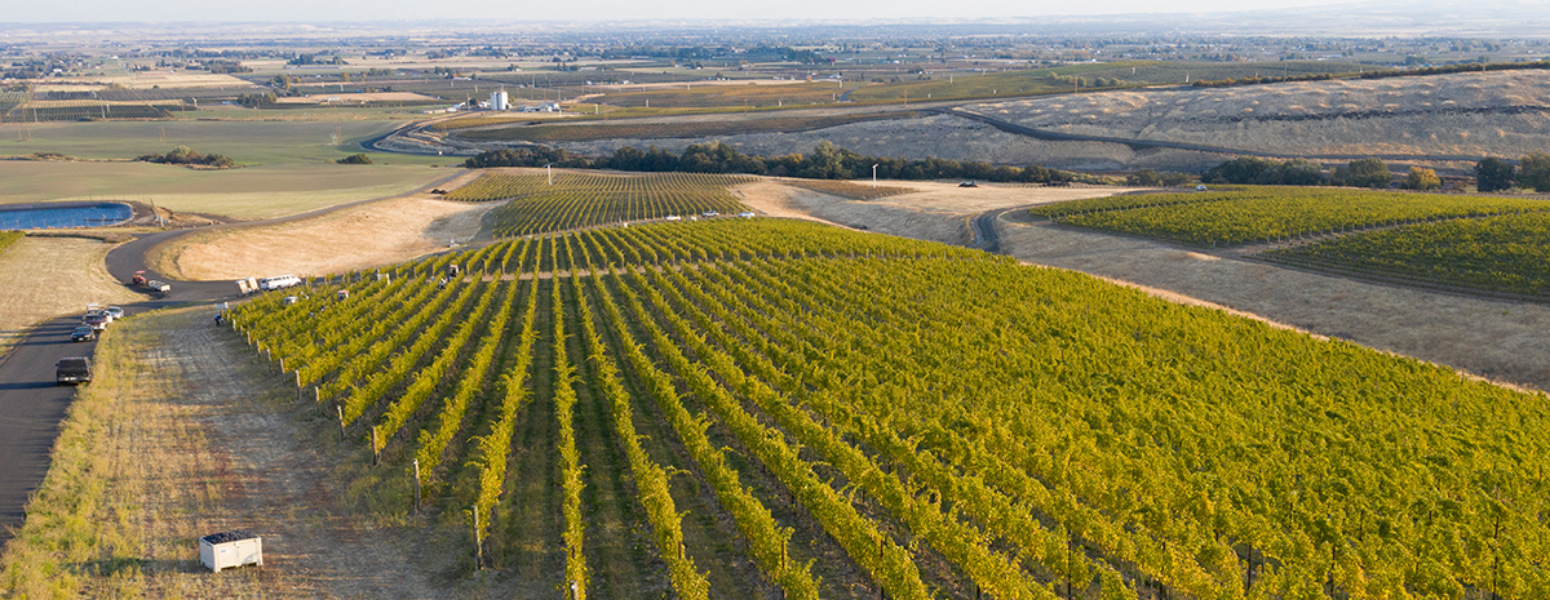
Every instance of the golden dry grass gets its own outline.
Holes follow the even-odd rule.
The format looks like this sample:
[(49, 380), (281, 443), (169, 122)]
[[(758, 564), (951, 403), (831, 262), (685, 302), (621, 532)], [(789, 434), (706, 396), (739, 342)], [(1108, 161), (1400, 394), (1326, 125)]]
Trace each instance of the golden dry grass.
[(157, 268), (183, 279), (218, 280), (283, 274), (318, 275), (362, 269), (400, 262), (447, 248), (452, 239), (465, 244), (479, 232), (481, 216), (498, 204), (477, 205), (412, 196), (362, 205), (312, 219), (258, 228), (211, 231), (184, 237), (158, 248)]
[(984, 211), (1010, 207), (1106, 196), (1126, 192), (1129, 188), (1046, 187), (1016, 184), (982, 184), (975, 188), (959, 188), (956, 183), (901, 181), (886, 181), (887, 186), (910, 188), (911, 193), (870, 200), (853, 200), (808, 189), (799, 183), (780, 180), (767, 180), (738, 190), (742, 201), (757, 210), (773, 216), (809, 218), (853, 228), (961, 245), (971, 243), (968, 219)]
[(0, 287), (0, 354), (4, 353), (38, 323), (62, 315), (85, 312), (87, 303), (95, 302), (106, 305), (134, 302), (142, 297), (128, 290), (107, 273), (103, 260), (114, 245), (87, 239), (26, 237), (0, 253), (0, 280), (6, 283)]

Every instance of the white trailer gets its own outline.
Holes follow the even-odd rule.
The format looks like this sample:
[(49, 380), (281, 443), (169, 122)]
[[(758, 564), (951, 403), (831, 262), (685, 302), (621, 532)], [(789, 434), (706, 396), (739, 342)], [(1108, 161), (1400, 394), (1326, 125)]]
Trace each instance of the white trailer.
[(252, 564), (262, 567), (262, 538), (248, 530), (235, 530), (201, 537), (199, 541), (201, 562), (207, 567), (218, 573), (225, 568), (242, 566)]

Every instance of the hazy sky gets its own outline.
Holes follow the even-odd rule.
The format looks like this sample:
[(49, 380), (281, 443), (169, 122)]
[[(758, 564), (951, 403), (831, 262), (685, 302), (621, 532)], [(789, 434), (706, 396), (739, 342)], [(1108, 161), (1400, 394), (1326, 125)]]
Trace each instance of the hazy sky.
[(0, 23), (39, 22), (85, 22), (266, 21), (299, 22), (454, 19), (595, 21), (653, 19), (790, 19), (813, 20), (844, 19), (974, 19), (1055, 15), (1172, 12), (1208, 12), (1293, 7), (1327, 3), (1302, 0), (1259, 0), (1248, 4), (1239, 0), (1181, 0), (1170, 2), (1139, 0), (1092, 0), (1084, 2), (1040, 0), (906, 0), (884, 1), (782, 0), (774, 3), (751, 0), (599, 0), (540, 2), (529, 0), (56, 0), (46, 1), (0, 0)]

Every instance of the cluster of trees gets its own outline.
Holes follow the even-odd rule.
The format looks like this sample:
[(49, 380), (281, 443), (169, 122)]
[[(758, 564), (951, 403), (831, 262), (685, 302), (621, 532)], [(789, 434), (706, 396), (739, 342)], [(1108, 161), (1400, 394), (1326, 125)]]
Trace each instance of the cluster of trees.
[(1499, 157), (1487, 157), (1478, 162), (1475, 169), (1478, 190), (1482, 192), (1503, 191), (1510, 190), (1516, 187), (1531, 188), (1538, 192), (1550, 192), (1550, 155), (1543, 152), (1535, 152), (1520, 158), (1518, 166)]
[(825, 140), (809, 153), (769, 157), (747, 155), (721, 142), (691, 145), (679, 155), (653, 147), (645, 151), (632, 147), (623, 147), (606, 157), (590, 158), (572, 155), (564, 150), (543, 146), (487, 151), (464, 161), (467, 168), (553, 165), (558, 167), (656, 172), (739, 173), (821, 179), (849, 179), (869, 177), (875, 164), (878, 178), (901, 180), (970, 179), (1000, 182), (1027, 182), (1034, 183), (1084, 181), (1085, 176), (1035, 165), (1023, 167), (996, 166), (976, 161), (960, 161), (938, 158), (912, 159), (864, 155), (838, 147)]
[[(1265, 185), (1312, 186), (1328, 185), (1382, 189), (1388, 188), (1394, 180), (1394, 175), (1383, 161), (1377, 158), (1357, 159), (1326, 173), (1321, 165), (1302, 159), (1280, 160), (1251, 157), (1241, 157), (1221, 164), (1208, 170), (1201, 178), (1202, 182)], [(1412, 167), (1400, 186), (1407, 189), (1422, 190), (1441, 189), (1442, 182), (1433, 169)]]
[(134, 160), (162, 164), (187, 165), (197, 165), (224, 168), (235, 167), (236, 163), (233, 159), (217, 154), (204, 154), (194, 151), (186, 146), (179, 146), (165, 154), (148, 154), (139, 156)]
[(1335, 75), (1327, 73), (1314, 73), (1312, 74), (1305, 74), (1282, 76), (1254, 76), (1239, 78), (1230, 78), (1218, 80), (1197, 80), (1192, 83), (1193, 87), (1203, 88), (1226, 87), (1287, 82), (1322, 81), (1333, 79)]
[(363, 153), (358, 153), (334, 161), (338, 164), (347, 165), (356, 164), (367, 165), (374, 164), (370, 157)]
[[(1285, 161), (1252, 157), (1241, 157), (1223, 163), (1206, 171), (1201, 178), (1202, 182), (1265, 185), (1283, 185), (1306, 186), (1325, 185), (1329, 180), (1321, 166), (1303, 159), (1294, 159)], [(1364, 171), (1368, 167), (1364, 164), (1357, 169)], [(1387, 178), (1382, 185), (1387, 186)], [(1387, 174), (1387, 167), (1382, 170)]]
[(325, 57), (317, 54), (298, 54), (287, 61), (287, 65), (347, 65), (348, 63), (340, 56)]
[(259, 108), (277, 104), (277, 95), (272, 92), (264, 92), (266, 93), (242, 94), (238, 96), (237, 101), (239, 105), (250, 108)]
[(1160, 173), (1152, 169), (1143, 169), (1126, 177), (1126, 185), (1136, 187), (1176, 187), (1186, 185), (1192, 181), (1193, 177), (1184, 173), (1168, 172)]

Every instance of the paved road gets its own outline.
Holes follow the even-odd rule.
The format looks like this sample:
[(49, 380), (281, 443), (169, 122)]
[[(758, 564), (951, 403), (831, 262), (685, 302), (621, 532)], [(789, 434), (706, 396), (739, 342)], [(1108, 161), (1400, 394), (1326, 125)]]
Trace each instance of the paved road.
[[(80, 315), (52, 319), (37, 328), (0, 361), (0, 550), (12, 536), (12, 530), (22, 524), (26, 502), (42, 481), (50, 465), (50, 452), (62, 420), (74, 396), (75, 388), (56, 386), (54, 379), (56, 362), (67, 356), (91, 356), (97, 342), (71, 342), (69, 336), (74, 327), (80, 324)], [(231, 282), (172, 282), (173, 290), (166, 294), (146, 294), (143, 301), (123, 306), (127, 316), (177, 304), (215, 300), (236, 295), (236, 286)], [(155, 234), (121, 246), (110, 253), (107, 260), (110, 273), (125, 282), (134, 271), (144, 269), (144, 251), (155, 244), (189, 231), (176, 231)], [(159, 274), (148, 272), (151, 278), (160, 278)]]
[[(42, 481), (49, 467), (49, 456), (61, 422), (74, 396), (75, 388), (55, 386), (55, 364), (65, 356), (92, 356), (96, 342), (71, 343), (68, 335), (79, 322), (80, 315), (57, 318), (42, 324), (5, 356), (0, 356), (0, 551), (23, 521), (26, 502)], [(174, 281), (150, 269), (145, 263), (146, 252), (153, 246), (185, 234), (213, 229), (261, 226), (305, 219), (386, 198), (375, 198), (281, 218), (151, 234), (122, 245), (109, 252), (105, 262), (109, 273), (119, 281), (128, 281), (135, 271), (146, 270), (148, 278), (166, 280), (173, 288), (168, 294), (146, 294), (143, 301), (122, 306), (128, 315), (186, 303), (211, 302), (237, 296), (237, 288), (233, 281)], [(433, 189), (463, 172), (459, 170), (452, 175), (422, 188)]]

